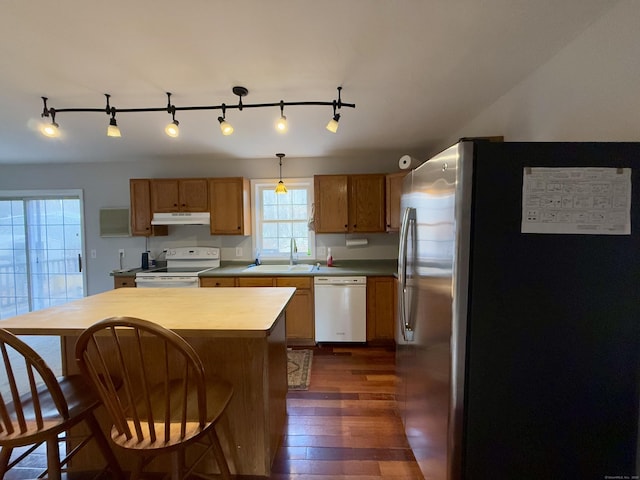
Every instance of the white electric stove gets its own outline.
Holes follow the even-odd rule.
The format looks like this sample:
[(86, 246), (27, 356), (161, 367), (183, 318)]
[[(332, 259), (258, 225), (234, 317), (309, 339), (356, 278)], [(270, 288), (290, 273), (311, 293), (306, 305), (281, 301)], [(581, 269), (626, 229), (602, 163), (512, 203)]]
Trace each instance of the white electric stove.
[(137, 288), (199, 288), (199, 274), (220, 267), (220, 249), (216, 247), (174, 247), (166, 251), (167, 267), (139, 272), (134, 276)]

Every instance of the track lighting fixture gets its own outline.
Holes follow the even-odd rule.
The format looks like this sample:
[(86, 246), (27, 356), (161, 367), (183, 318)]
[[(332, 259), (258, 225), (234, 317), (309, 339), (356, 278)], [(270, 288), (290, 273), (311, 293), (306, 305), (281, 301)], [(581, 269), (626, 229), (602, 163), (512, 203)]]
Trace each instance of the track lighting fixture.
[(286, 155), (283, 153), (276, 153), (276, 155), (279, 159), (279, 181), (275, 189), (275, 193), (278, 194), (285, 194), (287, 193), (287, 189), (282, 179), (282, 158)]
[(221, 105), (222, 109), (222, 116), (218, 117), (218, 120), (220, 124), (220, 128), (223, 135), (227, 136), (232, 134), (234, 130), (231, 124), (226, 121), (225, 116), (226, 106), (224, 103)]
[(167, 92), (168, 102), (167, 106), (167, 110), (172, 116), (172, 122), (168, 124), (165, 128), (165, 133), (170, 137), (175, 138), (179, 136), (179, 122), (175, 118), (175, 106), (171, 104), (171, 93)]
[(339, 127), (340, 113), (336, 113), (336, 108), (340, 108), (343, 105), (341, 101), (341, 91), (342, 87), (338, 87), (338, 101), (333, 101), (333, 113), (334, 113), (333, 117), (326, 126), (327, 130), (333, 133), (336, 133)]
[(286, 117), (283, 112), (284, 112), (284, 103), (281, 99), (280, 106), (280, 117), (276, 123), (276, 130), (280, 133), (286, 133), (288, 130), (288, 125)]
[[(242, 98), (250, 92), (243, 86), (233, 86), (232, 93), (238, 96), (238, 103), (234, 105), (227, 105), (223, 103), (219, 105), (190, 106), (180, 107), (171, 104), (171, 93), (167, 92), (168, 100), (167, 107), (134, 108), (130, 109), (117, 109), (109, 104), (110, 94), (105, 94), (107, 102), (106, 107), (106, 113), (111, 116), (107, 133), (108, 136), (120, 137), (121, 134), (116, 121), (116, 113), (143, 112), (153, 112), (166, 111), (172, 115), (172, 121), (165, 129), (166, 134), (176, 138), (179, 134), (178, 122), (175, 118), (176, 111), (200, 110), (222, 110), (222, 115), (218, 119), (223, 135), (232, 135), (233, 127), (227, 122), (225, 117), (226, 109), (237, 109), (241, 111), (245, 108), (280, 107), (280, 117), (276, 125), (278, 131), (282, 133), (287, 132), (288, 124), (284, 111), (284, 106), (332, 106), (334, 115), (326, 128), (335, 134), (340, 116), (339, 109), (343, 107), (355, 108), (355, 104), (342, 103), (340, 94), (342, 87), (338, 87), (338, 99), (328, 102), (307, 101), (303, 102), (286, 102), (282, 101), (275, 103), (243, 104)], [(45, 136), (54, 137), (59, 135), (59, 126), (55, 121), (55, 115), (60, 113), (77, 112), (105, 112), (105, 109), (95, 108), (74, 108), (56, 109), (47, 107), (47, 97), (42, 97), (44, 104), (43, 117), (52, 117), (52, 122), (48, 125), (43, 125), (40, 130)]]

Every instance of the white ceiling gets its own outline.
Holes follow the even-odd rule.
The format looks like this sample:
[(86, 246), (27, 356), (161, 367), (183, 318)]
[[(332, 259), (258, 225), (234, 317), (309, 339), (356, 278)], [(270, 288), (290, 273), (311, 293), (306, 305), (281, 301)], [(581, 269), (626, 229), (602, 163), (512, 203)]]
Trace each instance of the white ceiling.
[[(111, 0), (107, 2), (63, 0), (44, 2), (1, 0), (0, 17), (0, 163), (24, 163), (126, 161), (164, 156), (205, 156), (209, 158), (268, 158), (281, 151), (292, 157), (365, 156), (379, 153), (426, 155), (575, 38), (616, 3), (608, 0), (189, 0)], [(182, 134), (176, 139), (167, 138), (162, 129), (171, 119), (169, 113), (120, 113), (117, 118), (123, 138), (106, 138), (107, 113), (59, 113), (56, 118), (64, 135), (58, 139), (46, 139), (34, 130), (43, 108), (40, 96), (48, 96), (50, 108), (105, 107), (104, 93), (111, 93), (111, 104), (118, 109), (167, 106), (165, 91), (173, 92), (172, 103), (178, 106), (238, 104), (230, 89), (237, 84), (250, 89), (243, 103), (333, 101), (341, 84), (343, 101), (357, 104), (355, 109), (343, 108), (338, 134), (330, 134), (324, 127), (332, 114), (332, 107), (300, 106), (284, 108), (291, 127), (286, 135), (277, 134), (273, 127), (279, 108), (227, 110), (227, 119), (236, 127), (233, 136), (222, 137), (216, 119), (220, 111), (177, 112)]]

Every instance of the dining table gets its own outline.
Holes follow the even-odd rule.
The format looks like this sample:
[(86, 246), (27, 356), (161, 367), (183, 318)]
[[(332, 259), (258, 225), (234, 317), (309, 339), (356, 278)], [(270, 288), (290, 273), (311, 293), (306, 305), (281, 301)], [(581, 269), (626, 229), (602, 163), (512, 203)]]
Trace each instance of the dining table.
[[(100, 293), (62, 304), (0, 320), (0, 327), (18, 335), (60, 336), (63, 374), (80, 373), (75, 358), (75, 341), (86, 328), (103, 319), (120, 316), (140, 318), (154, 322), (177, 333), (193, 346), (203, 362), (206, 375), (220, 377), (232, 383), (235, 390), (219, 432), (224, 452), (233, 474), (261, 477), (269, 477), (276, 452), (283, 438), (286, 421), (287, 367), (287, 351), (285, 331), (286, 308), (295, 292), (293, 287), (216, 288), (122, 288)], [(113, 449), (124, 470), (128, 469), (134, 463), (125, 450)], [(83, 467), (94, 468), (93, 458), (100, 458), (90, 452), (74, 460)], [(98, 417), (107, 435), (110, 424), (105, 412), (101, 412)], [(161, 462), (152, 467), (161, 472), (166, 466)]]

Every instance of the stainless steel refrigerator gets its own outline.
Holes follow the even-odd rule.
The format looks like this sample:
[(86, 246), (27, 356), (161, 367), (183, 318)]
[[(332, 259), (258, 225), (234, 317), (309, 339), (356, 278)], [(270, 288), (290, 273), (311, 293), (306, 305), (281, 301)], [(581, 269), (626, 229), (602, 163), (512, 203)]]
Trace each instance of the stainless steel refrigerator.
[(399, 308), (396, 332), (399, 406), (410, 445), (426, 480), (485, 480), (638, 478), (640, 385), (640, 143), (518, 143), (463, 140), (417, 167), (405, 177), (401, 201), (402, 223), (399, 254)]

